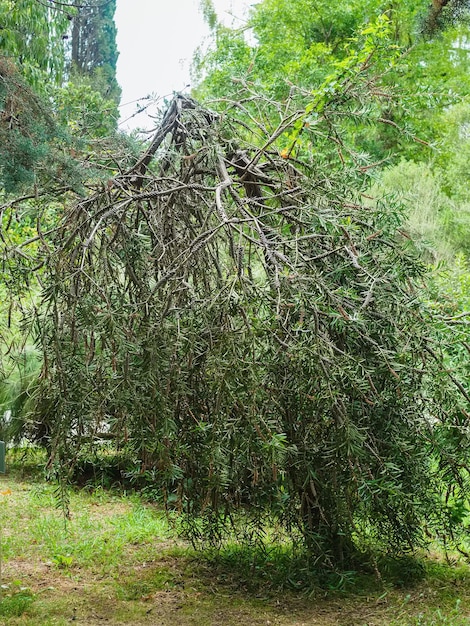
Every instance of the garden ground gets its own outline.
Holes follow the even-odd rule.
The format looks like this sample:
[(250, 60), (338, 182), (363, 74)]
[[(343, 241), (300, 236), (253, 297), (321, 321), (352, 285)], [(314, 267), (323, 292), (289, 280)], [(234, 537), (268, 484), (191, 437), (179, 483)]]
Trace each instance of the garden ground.
[(278, 581), (289, 574), (275, 571), (286, 565), (267, 559), (261, 567), (235, 547), (217, 556), (197, 552), (176, 537), (164, 513), (133, 494), (110, 492), (100, 488), (76, 490), (70, 493), (70, 519), (66, 521), (57, 504), (56, 487), (37, 476), (25, 475), (16, 470), (0, 479), (2, 539), (2, 555), (0, 623), (10, 626), (64, 626), (72, 623), (87, 626), (117, 626), (121, 624), (167, 626), (199, 625), (242, 626), (246, 625), (299, 626), (358, 626), (409, 625), (430, 626), (470, 624), (470, 568), (461, 560), (446, 562), (439, 554), (423, 556), (426, 577), (413, 577), (411, 561), (405, 563), (401, 578), (395, 574), (393, 583), (378, 580), (360, 581), (354, 578), (336, 581), (343, 589), (311, 587), (293, 591), (289, 586), (302, 586), (300, 580), (286, 580), (282, 588)]

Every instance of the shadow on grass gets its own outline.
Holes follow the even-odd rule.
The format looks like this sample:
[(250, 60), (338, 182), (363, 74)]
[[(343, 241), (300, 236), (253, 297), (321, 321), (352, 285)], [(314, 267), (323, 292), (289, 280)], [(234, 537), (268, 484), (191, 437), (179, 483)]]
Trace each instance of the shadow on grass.
[(354, 593), (377, 592), (386, 588), (411, 588), (426, 577), (426, 564), (422, 559), (406, 555), (399, 557), (383, 557), (374, 563), (369, 559), (357, 560), (356, 568), (344, 571), (336, 571), (324, 568), (320, 569), (304, 554), (294, 552), (291, 547), (274, 546), (269, 548), (249, 547), (234, 544), (217, 550), (207, 550), (194, 557), (197, 568), (202, 579), (230, 588), (231, 593), (239, 591), (246, 594), (271, 596), (281, 591), (291, 591), (313, 596), (317, 593), (340, 592)]

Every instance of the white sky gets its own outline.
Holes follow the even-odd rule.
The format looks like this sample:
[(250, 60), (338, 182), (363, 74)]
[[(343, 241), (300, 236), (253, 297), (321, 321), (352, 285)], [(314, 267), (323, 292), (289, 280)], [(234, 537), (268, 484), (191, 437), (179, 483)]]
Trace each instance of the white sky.
[[(204, 21), (199, 8), (199, 0), (117, 0), (115, 19), (117, 30), (117, 42), (119, 53), (117, 69), (117, 79), (122, 89), (121, 128), (153, 128), (152, 120), (146, 114), (134, 115), (138, 109), (138, 100), (144, 105), (152, 102), (144, 97), (151, 95), (160, 98), (171, 95), (175, 91), (183, 91), (190, 82), (190, 66), (193, 53), (209, 34), (208, 28)], [(248, 7), (258, 0), (213, 0), (218, 16), (226, 23), (240, 25)], [(147, 110), (151, 115), (155, 108), (155, 104)]]

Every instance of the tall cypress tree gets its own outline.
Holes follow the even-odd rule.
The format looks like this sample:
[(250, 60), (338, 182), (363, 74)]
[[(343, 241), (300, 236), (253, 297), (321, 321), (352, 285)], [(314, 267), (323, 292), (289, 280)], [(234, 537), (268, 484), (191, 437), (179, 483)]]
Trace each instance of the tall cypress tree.
[(118, 54), (116, 39), (116, 27), (114, 21), (114, 16), (116, 8), (116, 0), (89, 0), (85, 2), (76, 0), (74, 4), (76, 11), (72, 21), (71, 50), (71, 71), (89, 77), (93, 80), (93, 86), (106, 98), (112, 99), (118, 103), (120, 98), (120, 88), (116, 79), (116, 69)]

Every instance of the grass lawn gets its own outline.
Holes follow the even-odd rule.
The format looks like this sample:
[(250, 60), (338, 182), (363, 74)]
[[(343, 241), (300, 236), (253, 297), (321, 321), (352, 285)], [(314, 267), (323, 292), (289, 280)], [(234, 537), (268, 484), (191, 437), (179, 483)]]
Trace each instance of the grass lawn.
[(413, 584), (405, 583), (395, 576), (395, 584), (374, 579), (356, 584), (354, 590), (346, 585), (346, 591), (314, 589), (295, 591), (280, 585), (277, 570), (286, 566), (274, 559), (261, 567), (234, 548), (216, 557), (196, 552), (176, 537), (164, 514), (156, 507), (145, 503), (134, 495), (117, 494), (100, 489), (72, 491), (70, 502), (71, 519), (65, 524), (54, 494), (55, 487), (36, 476), (24, 473), (17, 468), (0, 478), (2, 553), (0, 620), (1, 625), (56, 626), (79, 624), (86, 626), (131, 624), (137, 626), (208, 625), (233, 626), (256, 625), (298, 626), (322, 625), (359, 626), (404, 625), (429, 626), (470, 624), (470, 567), (461, 560), (449, 565), (439, 555), (423, 557), (426, 576)]

